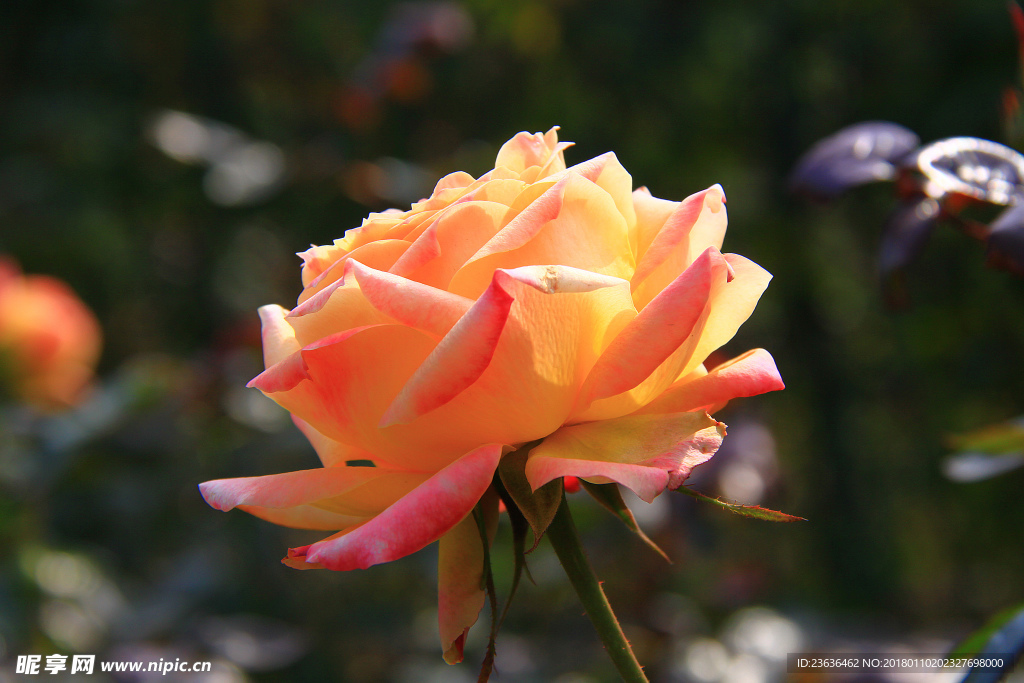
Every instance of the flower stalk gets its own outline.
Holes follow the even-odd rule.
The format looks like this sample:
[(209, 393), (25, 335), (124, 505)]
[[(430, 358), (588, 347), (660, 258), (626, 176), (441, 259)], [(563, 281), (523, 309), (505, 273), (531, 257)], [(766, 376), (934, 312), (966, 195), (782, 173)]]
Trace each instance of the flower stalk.
[(649, 683), (627, 640), (584, 551), (565, 498), (564, 493), (554, 518), (546, 533), (557, 555), (613, 663), (626, 683)]

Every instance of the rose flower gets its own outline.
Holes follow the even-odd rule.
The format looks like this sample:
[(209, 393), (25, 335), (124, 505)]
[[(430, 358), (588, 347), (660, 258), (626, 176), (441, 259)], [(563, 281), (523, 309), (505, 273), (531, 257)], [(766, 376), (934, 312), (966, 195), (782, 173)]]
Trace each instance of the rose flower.
[(24, 276), (11, 260), (0, 257), (0, 383), (8, 385), (4, 389), (26, 401), (44, 409), (67, 407), (77, 402), (92, 379), (101, 348), (101, 334), (99, 325), (93, 313), (65, 283), (55, 278), (41, 275)]
[(466, 633), (485, 602), (481, 584), (483, 543), (471, 511), (482, 500), (486, 520), (495, 518), (498, 500), (490, 486), (501, 455), (529, 442), (541, 441), (530, 451), (525, 474), (535, 489), (559, 477), (574, 476), (596, 483), (619, 482), (648, 502), (664, 490), (678, 488), (694, 468), (714, 455), (726, 432), (707, 412), (731, 399), (784, 388), (769, 353), (754, 349), (707, 372), (701, 362), (731, 338), (750, 314), (771, 276), (749, 259), (719, 251), (726, 228), (725, 198), (717, 185), (677, 202), (653, 198), (645, 188), (633, 190), (631, 177), (611, 152), (568, 169), (554, 128), (544, 135), (519, 133), (499, 150), (494, 169), (477, 179), (459, 171), (440, 179), (432, 195), (406, 210), (375, 213), (332, 245), (315, 246), (301, 255), (304, 289), (295, 308), (261, 307), (265, 371), (249, 383), (289, 410), (320, 456), (323, 468), (267, 476), (213, 481), (200, 486), (207, 503), (222, 511), (237, 507), (279, 525), (338, 532), (312, 545), (291, 550), (284, 562), (292, 567), (349, 570), (398, 559), (439, 539), (439, 621), (446, 661), (460, 661)]

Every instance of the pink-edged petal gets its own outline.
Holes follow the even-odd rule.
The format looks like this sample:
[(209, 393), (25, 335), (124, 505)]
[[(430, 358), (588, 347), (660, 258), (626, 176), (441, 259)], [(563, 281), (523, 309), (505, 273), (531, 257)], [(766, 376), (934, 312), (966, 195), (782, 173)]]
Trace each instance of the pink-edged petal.
[(609, 419), (632, 413), (655, 399), (681, 378), (685, 378), (697, 369), (710, 353), (729, 341), (753, 310), (759, 297), (764, 290), (771, 276), (757, 265), (741, 257), (726, 253), (724, 259), (726, 266), (724, 275), (718, 262), (719, 274), (712, 277), (712, 287), (705, 306), (690, 335), (652, 374), (634, 389), (592, 402), (589, 407), (576, 409), (569, 422), (574, 423)]
[(357, 282), (361, 293), (374, 308), (397, 322), (420, 330), (439, 338), (447, 334), (467, 312), (473, 304), (472, 300), (400, 276), (370, 268), (353, 259), (346, 263), (346, 279), (350, 273)]
[[(516, 213), (521, 204), (518, 198), (508, 212), (514, 217), (454, 275), (449, 286), (449, 290), (474, 299), (485, 290), (494, 271), (535, 264), (568, 266), (624, 279), (632, 277), (634, 265), (630, 242), (630, 231), (625, 218), (618, 210), (611, 195), (596, 184), (573, 172), (567, 172), (554, 184)], [(527, 199), (532, 198), (532, 193), (546, 186), (546, 181), (524, 191)]]
[(306, 346), (338, 332), (365, 326), (390, 323), (390, 319), (384, 315), (368, 301), (355, 282), (338, 279), (299, 305), (290, 312), (286, 319), (294, 330), (296, 339), (301, 346)]
[(263, 374), (253, 382), (271, 398), (327, 437), (374, 454), (373, 462), (408, 469), (434, 469), (465, 449), (454, 452), (441, 448), (425, 454), (414, 444), (398, 444), (381, 433), (376, 426), (387, 407), (436, 345), (436, 341), (423, 332), (400, 325), (389, 324), (358, 328), (327, 337), (305, 347), (298, 355), (305, 363), (309, 380), (276, 387), (278, 391), (266, 391), (267, 387), (259, 385)]
[(588, 406), (594, 401), (627, 391), (637, 386), (649, 376), (691, 336), (707, 304), (715, 278), (725, 280), (728, 268), (722, 255), (710, 247), (678, 278), (665, 289), (624, 328), (603, 353), (592, 370), (581, 393), (581, 406)]
[(326, 436), (292, 413), (292, 421), (312, 445), (322, 463), (326, 467), (344, 466), (347, 461), (362, 461), (366, 460), (373, 461), (373, 454), (350, 445), (339, 442)]
[(305, 561), (338, 571), (366, 568), (373, 565), (398, 559), (419, 550), (447, 533), (468, 515), (489, 486), (502, 451), (501, 444), (488, 444), (471, 451), (434, 475), (363, 526), (338, 538), (313, 544), (306, 550)]
[(636, 217), (635, 240), (637, 247), (637, 263), (642, 262), (644, 256), (656, 236), (660, 231), (668, 219), (680, 204), (679, 202), (653, 197), (647, 187), (640, 187), (632, 193), (633, 203)]
[(408, 434), (427, 438), (438, 430), (450, 435), (452, 423), (465, 425), (460, 431), (467, 438), (487, 438), (488, 434), (501, 435), (502, 440), (512, 443), (530, 440), (549, 434), (563, 421), (585, 375), (608, 338), (617, 333), (632, 310), (625, 280), (562, 266), (528, 266), (494, 273), (491, 286), (467, 315), (438, 346), (388, 410), (383, 425), (409, 425)]
[(311, 245), (309, 250), (297, 254), (303, 261), (301, 273), (303, 286), (307, 285), (318, 277), (348, 251), (344, 248), (334, 245)]
[(400, 239), (384, 239), (361, 246), (337, 260), (306, 285), (298, 300), (299, 305), (304, 302), (343, 277), (346, 262), (353, 259), (371, 268), (387, 271), (397, 262), (410, 247), (410, 243)]
[(470, 174), (460, 171), (446, 175), (438, 180), (431, 195), (437, 194), (444, 190), (456, 188), (464, 188), (468, 187), (476, 181)]
[(546, 189), (519, 212), (491, 239), (482, 246), (472, 257), (473, 262), (491, 255), (515, 250), (529, 243), (547, 223), (558, 217), (564, 201), (564, 195), (569, 179), (568, 175)]
[(295, 388), (302, 382), (310, 378), (307, 366), (301, 352), (296, 352), (266, 369), (245, 386), (252, 388), (256, 388), (267, 394), (289, 391)]
[[(478, 523), (473, 515), (468, 515), (440, 539), (438, 553), (438, 613), (440, 638), (445, 661), (450, 664), (462, 662), (464, 643), (469, 630), (477, 620), (486, 598), (483, 586), (484, 548)], [(479, 503), (484, 509), (485, 523), (492, 539), (496, 525), (499, 499), (490, 488)]]
[[(306, 562), (306, 553), (312, 544), (308, 545), (289, 549), (285, 558), (282, 558), (282, 564), (298, 570), (325, 569), (322, 565)], [(322, 540), (321, 542), (331, 541), (355, 530), (358, 526), (345, 529)]]
[(391, 267), (390, 272), (444, 290), (457, 270), (497, 233), (508, 209), (508, 205), (490, 201), (480, 201), (474, 200), (456, 205), (444, 212), (424, 230), (400, 259)]
[(265, 367), (269, 368), (299, 350), (300, 345), (295, 336), (295, 332), (286, 319), (287, 310), (277, 305), (265, 305), (258, 310), (262, 325), (262, 340), (264, 363)]
[[(576, 173), (596, 184), (607, 192), (612, 198), (618, 210), (622, 214), (631, 233), (636, 222), (636, 213), (634, 207), (632, 192), (632, 178), (619, 161), (613, 152), (608, 152), (597, 157), (572, 167), (568, 171)], [(635, 242), (632, 253), (636, 254)]]
[(448, 402), (476, 381), (489, 366), (514, 300), (502, 285), (503, 278), (495, 277), (491, 286), (442, 340), (408, 382), (382, 417), (379, 427), (408, 423)]
[[(488, 365), (478, 379), (451, 400), (405, 424), (398, 423), (375, 431), (381, 443), (372, 447), (348, 439), (398, 467), (412, 463), (423, 469), (443, 466), (452, 453), (462, 453), (484, 442), (520, 443), (544, 437), (564, 423), (586, 375), (603, 348), (627, 320), (632, 308), (627, 281), (565, 267), (532, 266), (494, 273), (493, 280), (515, 300)], [(451, 358), (450, 373), (460, 375), (463, 358)]]
[(654, 401), (640, 409), (637, 414), (665, 413), (704, 410), (721, 405), (735, 398), (747, 397), (784, 389), (785, 387), (772, 356), (765, 349), (753, 349), (716, 367), (708, 373), (688, 381), (682, 380), (671, 387)]
[(286, 508), (309, 503), (336, 496), (381, 476), (381, 469), (374, 467), (339, 467), (302, 470), (273, 475), (215, 480), (202, 483), (199, 487), (202, 495), (210, 506), (223, 512), (238, 506), (249, 505), (272, 508)]
[(560, 160), (562, 147), (558, 146), (556, 126), (543, 135), (539, 133), (531, 134), (525, 131), (518, 133), (511, 139), (502, 145), (496, 158), (495, 167), (499, 168), (503, 167), (520, 174), (532, 167), (543, 167), (552, 169), (549, 173), (565, 169), (563, 160), (560, 168), (550, 163), (556, 154)]
[(713, 291), (708, 306), (708, 316), (700, 336), (682, 373), (688, 372), (704, 361), (711, 352), (719, 348), (733, 338), (739, 328), (752, 314), (758, 301), (772, 278), (771, 274), (752, 261), (736, 254), (725, 254), (725, 259), (729, 265), (731, 277)]
[(643, 307), (690, 265), (695, 258), (709, 247), (720, 248), (727, 224), (724, 194), (720, 186), (715, 185), (682, 201), (669, 216), (640, 259), (631, 280), (635, 300), (638, 310)]
[(661, 415), (632, 415), (615, 419), (563, 427), (532, 450), (526, 466), (526, 474), (531, 486), (535, 489), (558, 477), (571, 475), (598, 482), (614, 481), (628, 487), (648, 503), (665, 488), (675, 489), (683, 483), (694, 467), (708, 460), (717, 450), (725, 433), (724, 426), (703, 412)]

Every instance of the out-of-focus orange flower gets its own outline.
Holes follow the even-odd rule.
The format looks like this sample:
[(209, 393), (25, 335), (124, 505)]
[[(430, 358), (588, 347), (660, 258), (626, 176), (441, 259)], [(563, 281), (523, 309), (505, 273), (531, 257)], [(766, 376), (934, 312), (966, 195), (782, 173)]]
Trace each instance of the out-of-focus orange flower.
[(201, 485), (206, 500), (217, 509), (240, 508), (277, 524), (338, 532), (316, 544), (292, 550), (284, 562), (297, 568), (355, 569), (397, 559), (439, 539), (440, 629), (446, 661), (460, 661), (465, 636), (485, 601), (481, 585), (484, 545), (471, 511), (481, 502), (486, 522), (498, 509), (491, 482), (502, 454), (534, 441), (524, 473), (535, 489), (561, 476), (624, 484), (648, 502), (667, 488), (678, 488), (694, 468), (714, 455), (725, 428), (706, 412), (731, 399), (783, 388), (773, 360), (765, 350), (753, 350), (707, 371), (702, 361), (731, 338), (751, 312), (771, 276), (746, 258), (719, 252), (727, 225), (723, 190), (717, 185), (677, 202), (654, 198), (644, 187), (634, 191), (631, 178), (612, 152), (567, 169), (555, 128), (545, 134), (519, 133), (499, 150), (494, 169), (478, 179), (459, 172), (440, 179), (432, 195), (406, 210), (373, 214), (339, 240), (302, 253), (304, 290), (295, 308), (262, 307), (265, 371), (250, 383), (290, 411), (321, 457), (324, 468), (254, 478), (219, 480)]
[(80, 400), (92, 379), (101, 348), (101, 330), (95, 316), (68, 285), (53, 277), (42, 275), (23, 275), (12, 260), (0, 256), (0, 362), (5, 380), (11, 385), (8, 390), (16, 396), (39, 407), (50, 409), (70, 406)]

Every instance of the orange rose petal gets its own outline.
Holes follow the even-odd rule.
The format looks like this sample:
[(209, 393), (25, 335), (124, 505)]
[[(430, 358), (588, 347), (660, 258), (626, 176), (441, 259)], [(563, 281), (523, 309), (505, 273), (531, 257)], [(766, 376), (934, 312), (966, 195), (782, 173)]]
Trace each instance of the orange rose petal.
[(557, 218), (562, 208), (566, 188), (570, 178), (566, 176), (545, 190), (538, 196), (530, 201), (529, 205), (519, 212), (473, 255), (467, 264), (495, 254), (512, 251), (524, 246), (532, 240), (548, 222)]
[(742, 323), (746, 321), (754, 310), (759, 299), (773, 276), (755, 263), (741, 256), (733, 254), (724, 254), (725, 259), (731, 270), (732, 278), (713, 291), (708, 306), (708, 316), (698, 342), (695, 346), (689, 361), (681, 372), (688, 372), (704, 361), (711, 352), (721, 347), (733, 337)]
[(447, 533), (468, 515), (490, 485), (502, 451), (501, 444), (488, 444), (471, 451), (428, 479), (418, 487), (358, 529), (332, 540), (322, 541), (309, 546), (305, 555), (305, 562), (319, 564), (329, 569), (341, 571), (367, 567), (401, 558), (424, 547)]
[[(396, 446), (375, 428), (386, 407), (436, 344), (428, 335), (415, 329), (393, 324), (357, 328), (329, 336), (305, 347), (296, 355), (276, 364), (248, 384), (260, 389), (281, 406), (300, 417), (324, 436), (374, 454), (373, 462), (405, 469), (436, 469), (432, 466), (410, 466), (421, 452), (412, 445)], [(451, 453), (439, 452), (430, 455), (441, 462), (450, 461)]]
[(461, 171), (448, 174), (437, 181), (432, 195), (447, 189), (456, 188), (465, 188), (470, 186), (475, 180), (472, 175)]
[[(511, 139), (502, 145), (497, 155), (495, 163), (496, 168), (503, 167), (521, 174), (531, 167), (545, 166), (557, 148), (557, 136), (552, 132), (558, 129), (552, 129), (550, 138), (540, 134), (532, 134), (524, 131), (518, 133)], [(554, 141), (556, 149), (551, 148)]]
[[(312, 544), (304, 546), (289, 549), (286, 557), (282, 559), (282, 563), (292, 568), (301, 570), (320, 569), (325, 569), (322, 565), (306, 562), (306, 553)], [(324, 539), (321, 542), (333, 540), (353, 531), (359, 526), (358, 525), (343, 530)]]
[[(727, 253), (723, 258), (727, 275), (712, 277), (712, 287), (706, 304), (689, 337), (646, 379), (634, 389), (594, 402), (582, 412), (577, 411), (571, 418), (572, 423), (609, 419), (632, 413), (658, 396), (681, 377), (685, 377), (696, 369), (710, 353), (727, 342), (751, 313), (771, 277), (768, 273), (748, 260)], [(719, 261), (719, 270), (723, 261)]]
[(303, 261), (301, 272), (303, 286), (305, 287), (346, 253), (346, 249), (333, 245), (327, 245), (323, 246), (311, 245), (309, 250), (297, 254)]
[(581, 406), (587, 406), (593, 401), (633, 389), (658, 368), (693, 332), (703, 312), (712, 289), (714, 275), (725, 278), (727, 267), (721, 254), (709, 247), (678, 279), (665, 289), (624, 328), (604, 352), (592, 370), (581, 393)]
[(342, 252), (334, 260), (360, 247), (380, 240), (397, 238), (392, 233), (396, 227), (405, 223), (409, 218), (409, 212), (391, 210), (381, 213), (371, 214), (365, 219), (360, 227), (346, 230), (343, 237), (335, 240), (333, 246)]
[(261, 330), (264, 364), (268, 368), (300, 350), (300, 343), (296, 340), (294, 330), (285, 318), (288, 311), (280, 306), (272, 304), (257, 309), (263, 326)]
[(593, 182), (607, 192), (612, 198), (619, 212), (625, 219), (631, 231), (636, 222), (636, 216), (632, 194), (632, 177), (621, 164), (613, 152), (608, 152), (595, 158), (572, 167), (568, 171), (576, 173)]
[(411, 243), (398, 239), (385, 239), (360, 246), (336, 261), (307, 285), (299, 296), (298, 303), (301, 304), (330, 285), (343, 277), (345, 263), (352, 259), (358, 260), (365, 265), (380, 270), (389, 270), (409, 248)]
[(399, 260), (390, 268), (390, 272), (445, 290), (457, 270), (495, 235), (508, 207), (496, 202), (474, 200), (453, 207), (445, 212), (422, 233)]
[(624, 217), (619, 213), (611, 196), (597, 185), (574, 173), (568, 173), (513, 219), (456, 273), (449, 286), (450, 290), (473, 298), (485, 289), (493, 272), (499, 268), (512, 268), (531, 265), (563, 265), (624, 279), (632, 276), (634, 265), (630, 244), (629, 230)]
[(379, 426), (383, 428), (395, 424), (406, 424), (448, 402), (476, 381), (490, 363), (509, 314), (513, 299), (503, 287), (497, 275), (489, 288), (442, 340), (408, 382), (382, 417)]
[[(299, 415), (317, 430), (326, 436), (374, 454), (374, 462), (404, 469), (435, 469), (433, 464), (415, 464), (420, 460), (427, 460), (415, 443), (397, 443), (375, 427), (387, 407), (437, 344), (423, 332), (399, 325), (379, 325), (352, 330), (328, 337), (301, 350), (311, 380), (269, 396), (288, 410)], [(450, 461), (451, 452), (429, 453), (435, 461)]]
[[(494, 274), (515, 301), (489, 365), (480, 377), (454, 399), (407, 424), (397, 424), (381, 430), (393, 450), (390, 459), (401, 449), (403, 461), (389, 460), (397, 465), (413, 460), (423, 468), (443, 467), (452, 452), (461, 453), (482, 442), (520, 443), (547, 436), (565, 421), (585, 376), (609, 341), (633, 314), (628, 281), (562, 266), (530, 266)], [(459, 373), (456, 357), (452, 372)]]
[[(415, 387), (407, 386), (389, 410), (388, 424), (411, 423), (400, 434), (432, 439), (438, 432), (446, 439), (460, 438), (479, 439), (490, 433), (510, 442), (522, 442), (543, 436), (562, 424), (585, 376), (601, 351), (605, 336), (616, 334), (632, 311), (626, 280), (563, 266), (528, 266), (494, 273), (491, 286), (474, 308), (481, 308), (477, 324), (455, 327), (450, 336), (460, 330), (458, 344), (476, 349), (471, 353), (456, 351), (456, 341), (445, 339), (417, 374), (430, 372), (438, 381), (419, 380)], [(489, 332), (498, 329), (500, 292), (514, 300), (495, 346)], [(452, 434), (450, 424), (461, 424), (459, 435)], [(426, 423), (415, 418), (431, 414)], [(451, 351), (439, 354), (448, 343)], [(436, 416), (430, 412), (444, 406)]]
[(286, 319), (295, 331), (295, 335), (299, 344), (304, 346), (315, 342), (338, 331), (378, 324), (386, 324), (392, 322), (368, 301), (356, 283), (340, 279), (330, 284), (324, 289), (299, 305), (286, 315)]
[(485, 201), (498, 203), (506, 207), (511, 206), (512, 202), (520, 195), (527, 186), (527, 184), (517, 178), (499, 179), (491, 180), (479, 188), (474, 195), (474, 201)]
[(238, 505), (237, 509), (274, 524), (291, 528), (330, 531), (349, 528), (364, 523), (368, 518), (340, 514), (309, 505), (300, 505), (289, 508), (270, 508), (246, 505)]
[(421, 330), (438, 338), (445, 336), (474, 304), (471, 300), (419, 282), (368, 267), (351, 259), (346, 266), (346, 278), (351, 274), (359, 285), (360, 292), (373, 307), (390, 318), (405, 325)]
[(305, 380), (309, 379), (308, 369), (301, 352), (295, 352), (266, 369), (246, 385), (249, 388), (256, 388), (267, 394), (290, 391)]
[(349, 490), (392, 472), (375, 467), (337, 467), (295, 471), (279, 474), (208, 481), (199, 485), (200, 491), (208, 504), (218, 510), (227, 511), (242, 504), (273, 508), (286, 508), (309, 503), (339, 495)]
[(784, 389), (784, 385), (772, 356), (765, 349), (753, 349), (716, 367), (711, 372), (688, 381), (681, 381), (671, 387), (654, 401), (640, 409), (636, 414), (668, 413), (672, 412), (693, 411), (723, 404), (735, 398), (746, 397)]
[[(477, 620), (487, 598), (483, 586), (484, 548), (479, 527), (473, 515), (468, 515), (447, 533), (440, 538), (438, 552), (438, 617), (440, 638), (445, 661), (450, 664), (462, 662), (465, 639), (469, 630)], [(491, 514), (486, 515), (496, 521), (498, 500), (495, 495), (485, 496), (481, 499), (481, 506), (486, 504)]]
[[(631, 280), (635, 300), (638, 310), (642, 308), (681, 273), (685, 270), (696, 257), (710, 246), (720, 249), (727, 223), (723, 192), (720, 186), (716, 185), (683, 200), (666, 221), (641, 258)], [(718, 239), (711, 239), (716, 234)]]
[(635, 231), (637, 250), (637, 262), (641, 263), (643, 258), (653, 241), (668, 219), (681, 203), (653, 197), (646, 187), (640, 187), (632, 193), (635, 214), (637, 219)]
[(346, 461), (353, 460), (366, 460), (373, 461), (373, 454), (335, 440), (324, 435), (293, 413), (291, 417), (293, 422), (311, 444), (325, 467), (344, 466)]
[(648, 503), (665, 488), (677, 488), (689, 475), (692, 468), (708, 460), (717, 450), (724, 435), (724, 426), (703, 412), (661, 415), (632, 415), (619, 418), (564, 427), (547, 438), (531, 451), (526, 467), (526, 475), (534, 490), (558, 477), (571, 475), (600, 483), (615, 481), (628, 487)]

